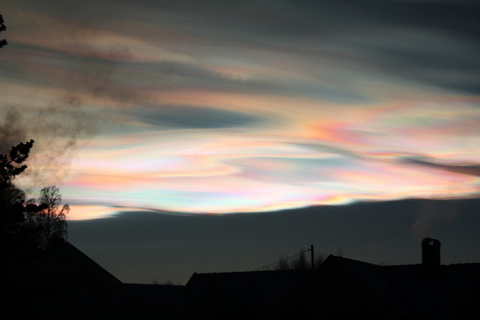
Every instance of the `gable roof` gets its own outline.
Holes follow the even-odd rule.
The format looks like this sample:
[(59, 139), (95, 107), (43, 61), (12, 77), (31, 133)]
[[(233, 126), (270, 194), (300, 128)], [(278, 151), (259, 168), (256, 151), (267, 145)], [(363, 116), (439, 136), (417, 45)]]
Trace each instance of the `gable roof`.
[(343, 272), (347, 274), (359, 285), (365, 290), (365, 293), (371, 295), (372, 298), (378, 301), (389, 309), (393, 311), (397, 314), (402, 314), (408, 307), (399, 295), (396, 287), (392, 285), (391, 280), (386, 275), (384, 271), (384, 267), (377, 265), (361, 261), (331, 255), (327, 258), (325, 268), (330, 264), (332, 264), (334, 268), (340, 268)]
[(60, 285), (80, 287), (99, 286), (120, 285), (122, 282), (115, 277), (99, 265), (70, 243), (66, 243), (60, 244), (44, 253), (38, 257), (27, 262), (17, 267), (8, 274), (7, 281), (12, 285), (19, 286), (42, 285), (46, 284), (53, 285)]
[(9, 293), (4, 303), (9, 306), (6, 311), (6, 319), (24, 318), (28, 319), (32, 318), (65, 319), (104, 319), (113, 313), (116, 305), (115, 294), (122, 286), (120, 281), (70, 243), (63, 243), (14, 268), (10, 269), (3, 284)]

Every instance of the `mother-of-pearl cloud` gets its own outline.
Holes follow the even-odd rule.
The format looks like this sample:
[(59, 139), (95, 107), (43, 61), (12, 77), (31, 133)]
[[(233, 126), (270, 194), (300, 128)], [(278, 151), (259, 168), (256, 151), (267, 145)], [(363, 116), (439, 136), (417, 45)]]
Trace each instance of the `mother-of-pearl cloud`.
[[(4, 7), (4, 17), (9, 17), (9, 47), (0, 56), (2, 99), (21, 106), (26, 114), (73, 92), (102, 122), (100, 135), (82, 144), (61, 187), (65, 202), (72, 202), (77, 211), (70, 219), (88, 219), (113, 215), (129, 208), (145, 208), (197, 213), (219, 213), (266, 211), (307, 206), (417, 197), (439, 199), (478, 196), (479, 177), (472, 171), (447, 168), (480, 163), (480, 118), (478, 88), (477, 30), (469, 17), (439, 20), (435, 13), (448, 14), (441, 8), (431, 5), (432, 16), (397, 2), (394, 10), (373, 10), (369, 5), (319, 2), (242, 4), (242, 10), (231, 10), (235, 3), (203, 7), (193, 0), (159, 8), (143, 3), (121, 0), (114, 9), (98, 1), (59, 8), (55, 1), (33, 2), (20, 0)], [(49, 172), (55, 164), (46, 158), (29, 162), (29, 166)], [(435, 166), (404, 159), (426, 159)]]
[(399, 161), (401, 154), (384, 159), (360, 155), (356, 156), (334, 151), (331, 147), (322, 147), (320, 138), (316, 149), (310, 145), (302, 146), (297, 138), (289, 142), (286, 136), (277, 138), (236, 134), (226, 131), (212, 132), (195, 138), (193, 143), (190, 130), (170, 132), (152, 132), (125, 136), (117, 141), (110, 150), (92, 148), (83, 152), (73, 165), (71, 180), (62, 188), (66, 198), (71, 198), (77, 202), (90, 201), (114, 204), (130, 207), (152, 208), (191, 213), (220, 213), (266, 211), (324, 204), (341, 204), (365, 200), (390, 200), (410, 197), (433, 198), (464, 197), (478, 193), (479, 177)]

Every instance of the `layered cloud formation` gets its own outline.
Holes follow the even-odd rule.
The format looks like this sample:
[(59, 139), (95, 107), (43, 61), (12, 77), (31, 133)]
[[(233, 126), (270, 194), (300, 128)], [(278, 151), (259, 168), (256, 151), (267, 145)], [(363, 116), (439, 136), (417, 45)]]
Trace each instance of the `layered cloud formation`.
[[(1, 9), (9, 29), (5, 36), (9, 42), (0, 55), (3, 110), (22, 109), (24, 135), (35, 139), (43, 151), (53, 144), (60, 148), (75, 145), (58, 163), (54, 157), (40, 153), (32, 160), (31, 169), (42, 173), (43, 182), (62, 178), (61, 190), (66, 201), (73, 205), (71, 219), (87, 219), (108, 216), (116, 212), (142, 209), (194, 213), (258, 212), (325, 204), (341, 205), (354, 202), (414, 198), (448, 199), (478, 196), (480, 180), (476, 166), (480, 160), (480, 80), (478, 7), (465, 2), (335, 1), (228, 1), (110, 1), (59, 4), (52, 1), (41, 5), (25, 0), (21, 0)], [(35, 124), (39, 113), (60, 128), (57, 132)], [(67, 166), (70, 173), (58, 175), (58, 170)], [(68, 128), (79, 134), (66, 135)]]

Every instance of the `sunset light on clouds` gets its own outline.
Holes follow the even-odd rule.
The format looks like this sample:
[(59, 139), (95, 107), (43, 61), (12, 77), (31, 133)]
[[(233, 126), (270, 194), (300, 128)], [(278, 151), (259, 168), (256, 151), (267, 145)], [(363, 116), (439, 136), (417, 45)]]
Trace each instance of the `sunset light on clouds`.
[[(475, 170), (461, 172), (457, 167), (474, 166), (480, 162), (480, 114), (478, 44), (475, 31), (449, 30), (450, 25), (430, 16), (415, 20), (401, 12), (410, 4), (397, 2), (398, 11), (376, 10), (347, 1), (310, 3), (289, 1), (266, 1), (252, 9), (256, 1), (240, 1), (237, 6), (221, 2), (213, 6), (194, 1), (184, 1), (185, 8), (174, 1), (165, 1), (163, 6), (152, 7), (153, 1), (118, 1), (113, 9), (104, 1), (54, 7), (49, 0), (40, 4), (20, 0), (2, 5), (2, 13), (8, 21), (8, 46), (0, 54), (3, 114), (21, 112), (2, 125), (12, 125), (15, 134), (5, 144), (10, 145), (33, 138), (36, 142), (29, 168), (31, 173), (18, 183), (38, 188), (48, 182), (60, 185), (64, 200), (72, 206), (71, 220), (93, 219), (112, 216), (116, 213), (141, 210), (199, 214), (220, 214), (270, 211), (319, 205), (342, 205), (360, 201), (379, 201), (411, 198), (442, 199), (478, 197), (480, 188), (480, 177)], [(46, 155), (45, 148), (58, 156)], [(389, 1), (375, 1), (386, 6)], [(42, 122), (47, 113), (49, 121)]]

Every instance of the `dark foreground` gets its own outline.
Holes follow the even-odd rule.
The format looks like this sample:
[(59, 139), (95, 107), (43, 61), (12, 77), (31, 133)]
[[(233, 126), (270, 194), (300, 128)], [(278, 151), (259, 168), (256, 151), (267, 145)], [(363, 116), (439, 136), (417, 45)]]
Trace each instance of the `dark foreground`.
[(1, 301), (4, 319), (245, 319), (480, 319), (480, 263), (440, 265), (440, 244), (426, 238), (423, 243), (422, 265), (381, 266), (331, 255), (315, 270), (292, 270), (193, 274), (186, 286), (131, 284), (124, 284), (109, 273), (68, 242), (54, 248), (40, 256), (5, 271), (2, 276), (2, 292), (6, 293)]

